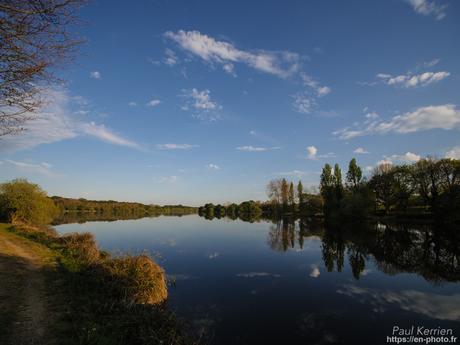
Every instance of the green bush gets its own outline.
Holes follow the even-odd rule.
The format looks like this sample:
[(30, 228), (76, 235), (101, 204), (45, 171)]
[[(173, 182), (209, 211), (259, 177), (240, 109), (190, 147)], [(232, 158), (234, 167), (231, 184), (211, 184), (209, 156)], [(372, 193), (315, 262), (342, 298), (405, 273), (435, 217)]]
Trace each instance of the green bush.
[(58, 210), (54, 203), (41, 188), (37, 185), (29, 182), (25, 179), (17, 179), (4, 183), (0, 185), (0, 217), (4, 221), (15, 223), (20, 223), (39, 226), (49, 224), (57, 214)]

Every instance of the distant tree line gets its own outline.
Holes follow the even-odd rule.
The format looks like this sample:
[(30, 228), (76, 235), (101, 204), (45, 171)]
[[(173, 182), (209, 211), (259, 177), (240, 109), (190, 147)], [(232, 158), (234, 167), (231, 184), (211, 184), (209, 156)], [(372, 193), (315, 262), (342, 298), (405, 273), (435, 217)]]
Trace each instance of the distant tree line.
[(83, 199), (76, 199), (60, 197), (56, 196), (50, 197), (36, 184), (31, 183), (24, 179), (17, 179), (0, 184), (0, 221), (14, 223), (19, 223), (39, 226), (54, 223), (63, 223), (80, 221), (80, 217), (83, 217), (85, 221), (94, 220), (107, 220), (140, 218), (141, 217), (163, 215), (183, 215), (197, 213), (197, 208), (180, 205), (167, 205), (163, 206), (155, 205), (146, 205), (141, 203), (131, 202), (120, 202), (111, 200), (105, 201), (99, 201)]
[(396, 165), (386, 163), (376, 166), (370, 176), (366, 177), (354, 158), (349, 162), (347, 171), (344, 177), (339, 165), (325, 164), (322, 170), (318, 193), (305, 191), (301, 180), (296, 185), (284, 178), (272, 180), (267, 184), (268, 201), (247, 201), (240, 204), (217, 205), (207, 204), (199, 208), (199, 214), (209, 218), (225, 216), (244, 219), (262, 217), (272, 218), (291, 217), (314, 217), (362, 219), (376, 216), (423, 217), (439, 216), (456, 221), (460, 221), (460, 160), (426, 158), (412, 164)]
[(111, 200), (88, 200), (83, 198), (77, 199), (54, 196), (51, 197), (61, 214), (73, 213), (90, 214), (123, 218), (134, 218), (161, 214), (168, 215), (182, 215), (196, 213), (197, 209), (193, 207), (181, 205), (167, 205), (163, 206), (155, 205), (150, 205), (134, 202), (122, 202)]

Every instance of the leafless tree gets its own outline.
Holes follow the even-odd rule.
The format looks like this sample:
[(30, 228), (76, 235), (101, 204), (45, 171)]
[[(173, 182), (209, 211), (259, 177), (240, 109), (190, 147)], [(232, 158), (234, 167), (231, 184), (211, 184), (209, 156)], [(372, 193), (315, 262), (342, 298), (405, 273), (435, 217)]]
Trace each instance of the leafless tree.
[(76, 48), (81, 41), (74, 32), (72, 26), (78, 23), (78, 13), (85, 0), (0, 0), (0, 137), (9, 134), (13, 134), (23, 130), (24, 123), (35, 116), (36, 111), (43, 105), (43, 99), (40, 95), (40, 90), (51, 82), (56, 82), (55, 69), (70, 61), (75, 54)]

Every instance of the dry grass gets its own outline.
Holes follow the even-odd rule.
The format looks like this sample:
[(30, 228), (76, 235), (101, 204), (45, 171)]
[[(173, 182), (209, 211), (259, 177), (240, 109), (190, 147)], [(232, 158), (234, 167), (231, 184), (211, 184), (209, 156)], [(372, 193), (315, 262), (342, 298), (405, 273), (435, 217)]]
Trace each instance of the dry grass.
[(70, 256), (75, 260), (81, 265), (86, 266), (90, 266), (101, 262), (101, 253), (98, 247), (93, 234), (89, 233), (72, 233), (66, 235), (59, 238), (59, 242), (65, 247), (66, 254)]
[(111, 285), (123, 296), (121, 297), (130, 303), (147, 304), (158, 304), (166, 300), (168, 293), (166, 280), (164, 270), (149, 257), (147, 255), (129, 256), (125, 256), (111, 259), (104, 262), (102, 267), (109, 279)]

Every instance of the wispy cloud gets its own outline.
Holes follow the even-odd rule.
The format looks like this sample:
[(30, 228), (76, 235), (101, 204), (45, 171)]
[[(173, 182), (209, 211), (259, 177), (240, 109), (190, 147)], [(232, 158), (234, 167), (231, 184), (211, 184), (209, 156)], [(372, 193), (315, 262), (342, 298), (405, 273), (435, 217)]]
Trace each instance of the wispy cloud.
[(293, 100), (292, 104), (294, 111), (304, 114), (310, 114), (313, 110), (316, 104), (315, 98), (311, 96), (308, 92), (302, 91), (300, 92), (295, 93), (297, 94), (292, 95)]
[(79, 105), (80, 99), (75, 97), (70, 97), (65, 90), (58, 88), (43, 89), (42, 96), (45, 106), (35, 114), (32, 114), (33, 119), (25, 124), (25, 131), (17, 135), (11, 135), (2, 137), (2, 144), (0, 147), (0, 151), (16, 151), (25, 149), (29, 149), (38, 145), (51, 143), (74, 138), (84, 135), (89, 135), (97, 138), (105, 142), (117, 145), (140, 149), (140, 145), (117, 134), (102, 124), (99, 125), (94, 122), (86, 122), (79, 119), (71, 109), (71, 103), (77, 102)]
[(428, 16), (432, 15), (438, 20), (443, 19), (446, 15), (445, 10), (447, 7), (447, 5), (440, 5), (437, 1), (433, 0), (404, 0), (411, 5), (414, 11), (422, 15)]
[(291, 96), (293, 99), (292, 105), (295, 112), (306, 114), (309, 114), (313, 111), (317, 104), (317, 98), (325, 96), (331, 92), (331, 88), (326, 86), (320, 85), (320, 83), (312, 77), (302, 72), (300, 75), (302, 83), (305, 88), (303, 91), (300, 91)]
[(146, 105), (149, 107), (155, 107), (161, 104), (161, 101), (157, 99), (153, 99), (149, 101)]
[(182, 95), (185, 99), (185, 103), (182, 107), (183, 110), (192, 110), (195, 118), (202, 120), (215, 121), (221, 118), (220, 111), (222, 110), (222, 106), (218, 103), (211, 99), (211, 94), (210, 90), (206, 89), (200, 91), (195, 88), (190, 89), (192, 90), (184, 90)]
[(298, 170), (294, 170), (290, 171), (274, 173), (277, 175), (284, 176), (294, 176), (298, 178), (300, 178), (308, 174), (309, 173), (304, 171)]
[(365, 126), (359, 125), (351, 127), (346, 127), (332, 133), (342, 139), (349, 139), (361, 136), (376, 134), (397, 133), (402, 133), (402, 134), (428, 130), (435, 129), (441, 129), (450, 130), (460, 127), (460, 112), (455, 105), (450, 104), (422, 107), (414, 111), (405, 113), (394, 117), (387, 121), (379, 120), (373, 121), (369, 123), (364, 123)]
[(57, 173), (52, 170), (52, 165), (46, 162), (37, 163), (33, 163), (13, 160), (8, 160), (7, 158), (4, 162), (14, 167), (22, 172), (43, 175), (49, 177), (56, 177), (61, 175)]
[(240, 151), (253, 152), (262, 152), (279, 149), (278, 147), (257, 147), (249, 145), (250, 146), (242, 146), (235, 148)]
[(176, 32), (169, 31), (164, 34), (165, 37), (177, 43), (182, 49), (199, 57), (209, 63), (220, 64), (226, 72), (233, 71), (233, 63), (242, 63), (259, 71), (275, 75), (282, 78), (286, 78), (299, 71), (301, 57), (295, 53), (285, 51), (277, 52), (260, 50), (256, 51), (250, 51), (239, 49), (229, 42), (217, 40), (210, 36), (203, 34), (198, 31), (186, 31), (180, 30)]
[(178, 182), (179, 181), (179, 177), (175, 175), (169, 175), (171, 176), (166, 176), (154, 177), (153, 180), (157, 183), (159, 183), (164, 184), (162, 183), (174, 184)]
[(120, 135), (115, 133), (109, 129), (104, 126), (106, 125), (101, 124), (99, 125), (94, 122), (84, 123), (80, 125), (82, 132), (88, 135), (93, 136), (105, 142), (116, 145), (139, 149), (142, 147), (139, 144), (135, 142), (125, 138)]
[(207, 169), (212, 170), (220, 170), (220, 167), (217, 165), (213, 163), (210, 163), (206, 165)]
[(100, 72), (98, 71), (93, 71), (90, 73), (90, 77), (94, 79), (101, 79), (101, 77), (102, 77)]
[(450, 73), (445, 71), (441, 71), (439, 72), (427, 72), (416, 74), (409, 73), (401, 75), (394, 76), (387, 74), (381, 73), (377, 75), (377, 78), (384, 82), (385, 84), (395, 86), (400, 86), (406, 88), (416, 87), (421, 86), (426, 86), (433, 83), (438, 82), (450, 76)]
[(369, 154), (370, 152), (361, 147), (356, 148), (353, 152), (359, 154)]
[(156, 145), (156, 148), (162, 150), (189, 150), (195, 147), (199, 147), (197, 146), (199, 145), (187, 144), (167, 143), (165, 144), (160, 144)]
[(303, 91), (297, 93), (292, 96), (293, 100), (293, 109), (297, 112), (309, 114), (316, 104), (316, 99), (331, 93), (331, 88), (321, 84), (315, 79), (302, 71), (302, 66), (305, 58), (298, 53), (287, 51), (245, 50), (237, 48), (233, 43), (217, 39), (197, 31), (188, 31), (180, 30), (176, 32), (168, 31), (163, 35), (168, 39), (175, 42), (179, 47), (187, 52), (197, 56), (210, 65), (220, 65), (225, 72), (236, 77), (235, 64), (239, 63), (244, 64), (258, 71), (276, 76), (283, 79), (299, 79), (303, 87)]
[(165, 51), (165, 56), (163, 60), (164, 64), (169, 65), (167, 66), (172, 66), (176, 65), (179, 61), (179, 60), (174, 51), (168, 48)]

